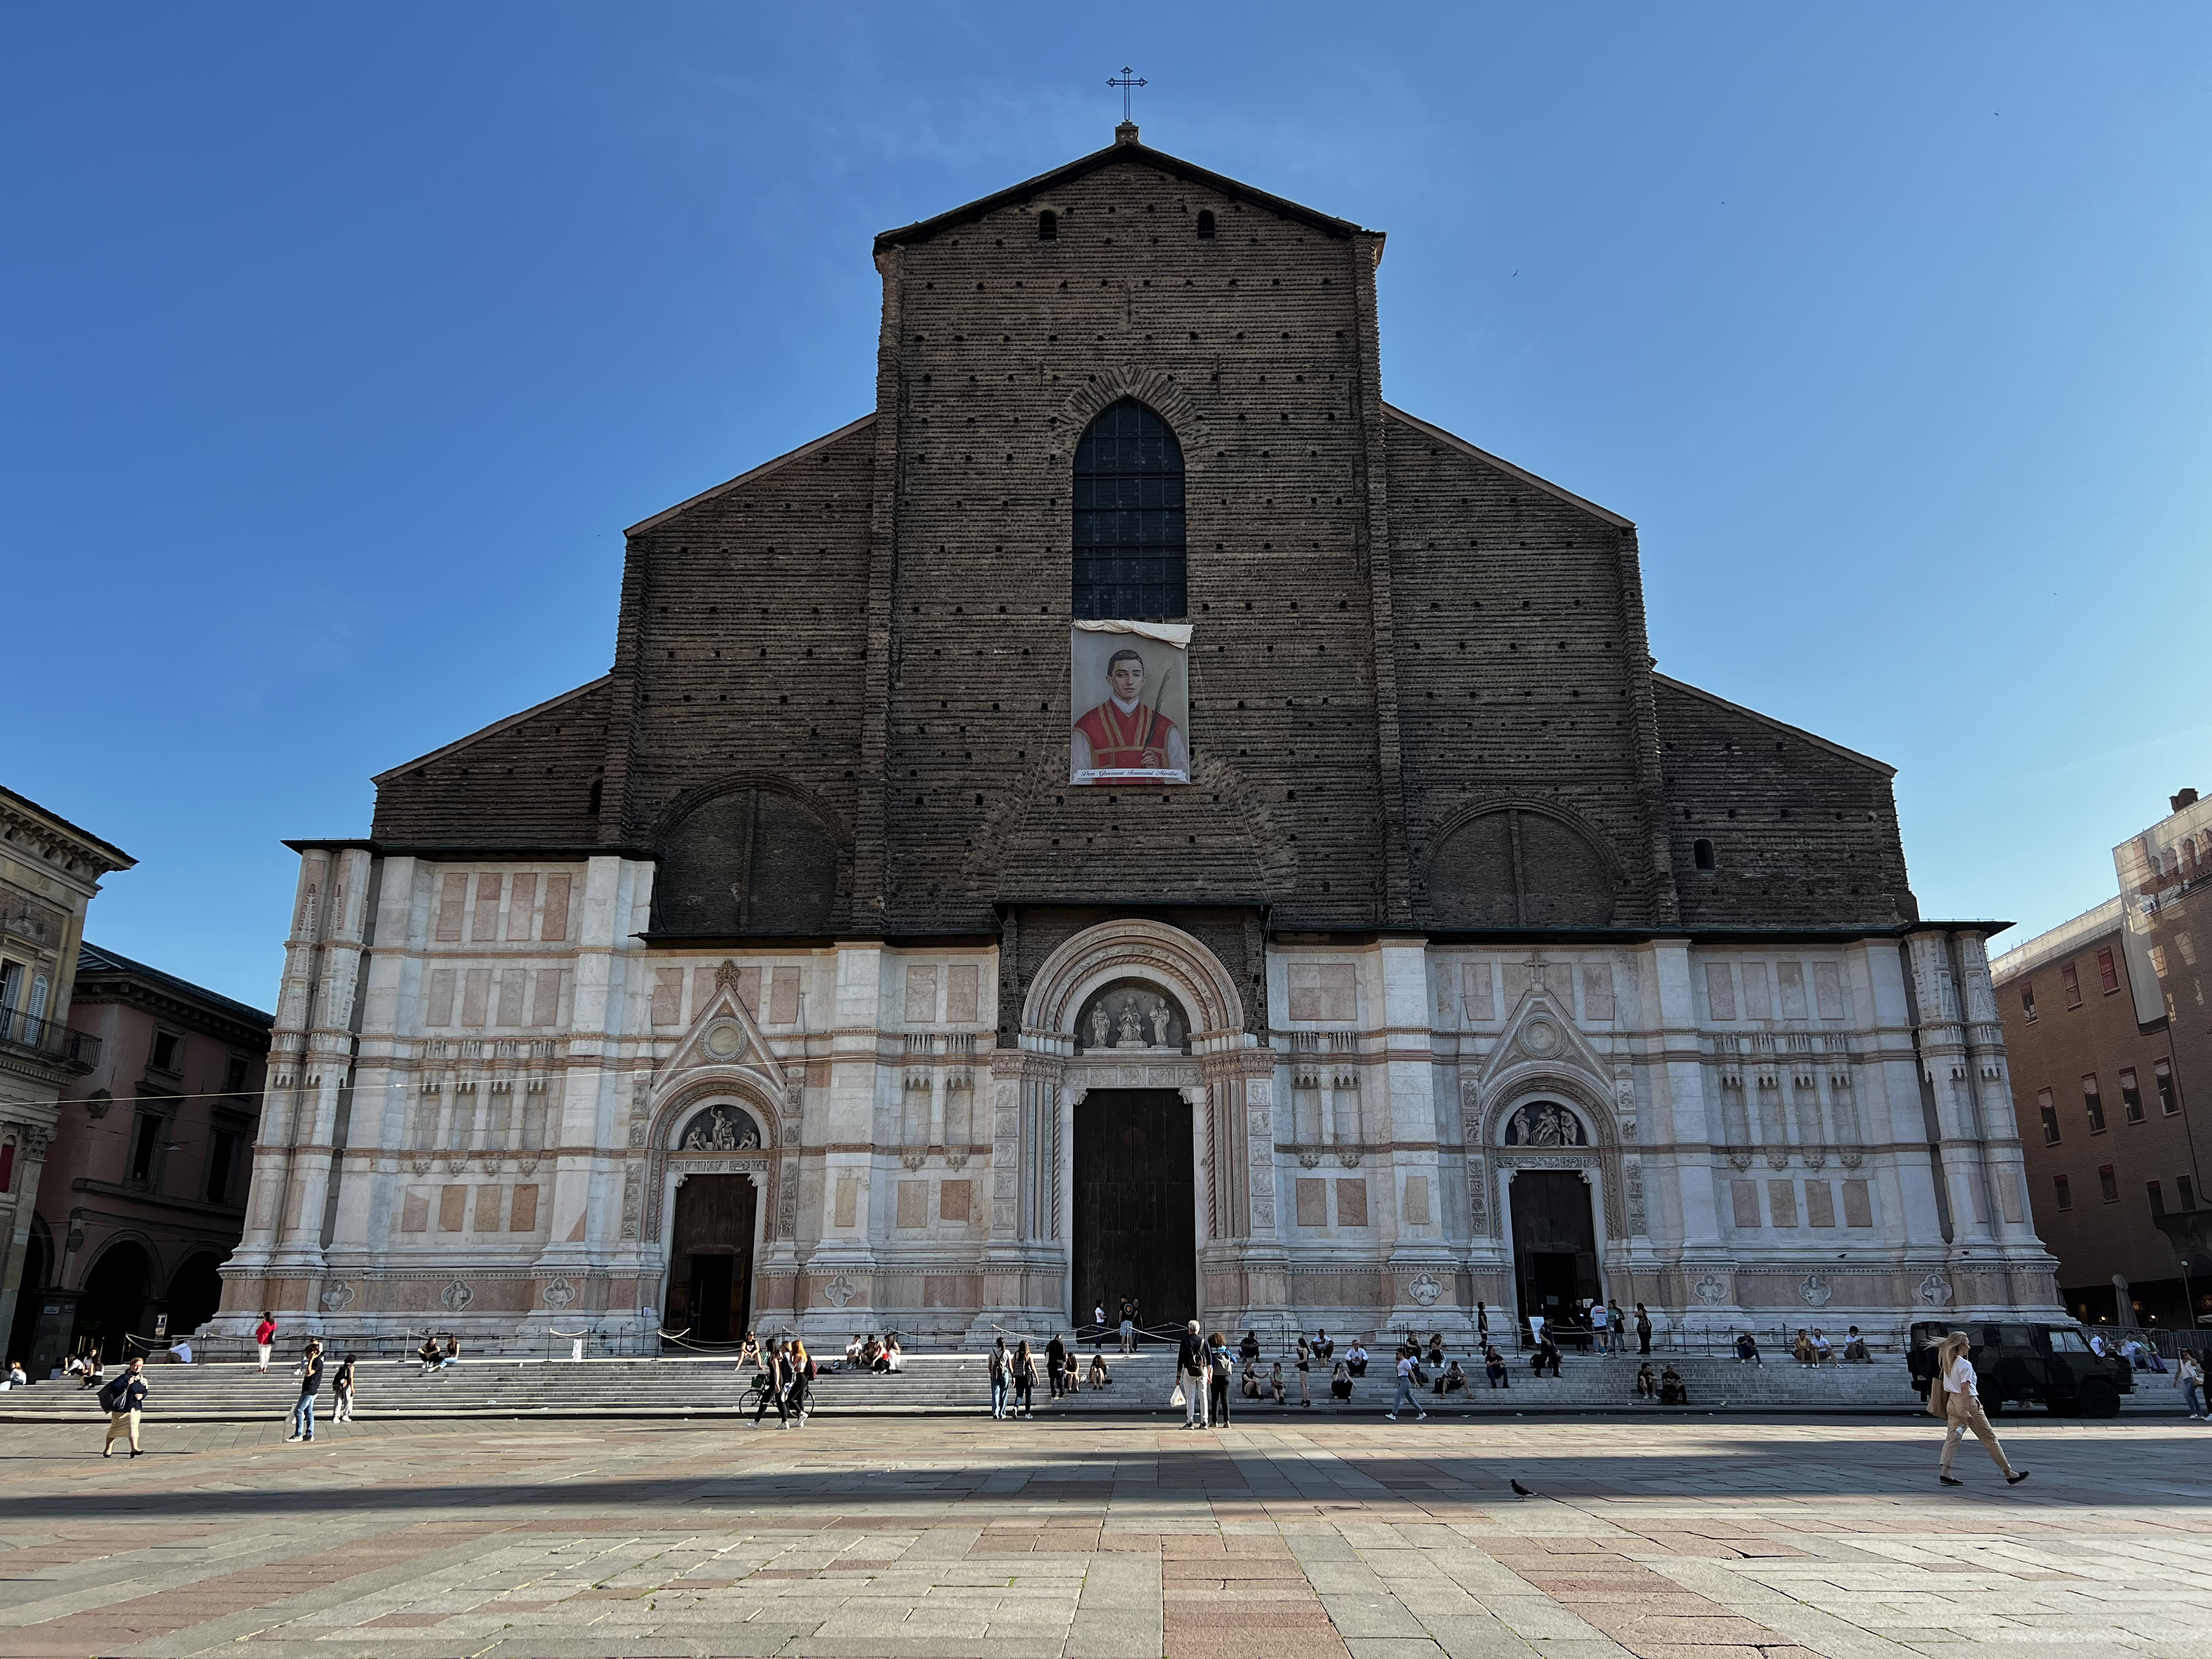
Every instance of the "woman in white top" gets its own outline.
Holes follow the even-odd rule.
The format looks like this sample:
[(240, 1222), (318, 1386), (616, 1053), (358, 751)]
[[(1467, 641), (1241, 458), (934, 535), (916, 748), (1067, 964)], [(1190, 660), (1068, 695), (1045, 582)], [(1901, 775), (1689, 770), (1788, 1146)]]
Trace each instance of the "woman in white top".
[(1970, 1339), (1965, 1331), (1954, 1331), (1939, 1343), (1936, 1388), (1943, 1391), (1942, 1411), (1948, 1425), (1939, 1465), (1939, 1480), (1945, 1486), (1964, 1485), (1950, 1473), (1956, 1449), (1970, 1431), (1980, 1440), (2009, 1484), (2016, 1485), (2028, 1478), (2028, 1471), (2014, 1471), (1979, 1401), (1976, 1373), (1969, 1358)]

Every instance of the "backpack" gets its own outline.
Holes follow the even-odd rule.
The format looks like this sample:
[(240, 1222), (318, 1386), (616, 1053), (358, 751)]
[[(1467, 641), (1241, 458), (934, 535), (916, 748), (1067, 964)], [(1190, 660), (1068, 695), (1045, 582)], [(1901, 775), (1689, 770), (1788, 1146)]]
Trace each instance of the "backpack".
[(125, 1400), (130, 1374), (126, 1372), (104, 1384), (97, 1396), (100, 1409), (112, 1413), (125, 1409)]
[(1216, 1349), (1212, 1352), (1211, 1364), (1212, 1375), (1217, 1379), (1225, 1381), (1231, 1377), (1234, 1368), (1228, 1351), (1224, 1349)]

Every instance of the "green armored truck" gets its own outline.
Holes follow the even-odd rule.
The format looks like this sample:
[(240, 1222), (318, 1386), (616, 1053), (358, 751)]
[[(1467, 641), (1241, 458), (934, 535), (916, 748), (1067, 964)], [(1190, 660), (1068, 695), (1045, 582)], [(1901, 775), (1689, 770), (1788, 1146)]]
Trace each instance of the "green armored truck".
[(1971, 1340), (1970, 1355), (1984, 1412), (1994, 1419), (2008, 1406), (2042, 1403), (2058, 1414), (2109, 1419), (2119, 1413), (2121, 1395), (2134, 1391), (2132, 1366), (2118, 1354), (2097, 1354), (2082, 1327), (2069, 1322), (1923, 1322), (1912, 1324), (1907, 1358), (1913, 1389), (1925, 1399), (1937, 1369), (1936, 1345), (1954, 1330), (1965, 1329)]

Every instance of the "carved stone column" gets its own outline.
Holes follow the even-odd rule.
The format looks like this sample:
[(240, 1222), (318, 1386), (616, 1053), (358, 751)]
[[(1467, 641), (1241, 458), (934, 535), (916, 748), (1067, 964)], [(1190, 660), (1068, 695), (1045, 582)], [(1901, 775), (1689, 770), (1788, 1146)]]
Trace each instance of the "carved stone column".
[(1059, 1304), (1065, 1242), (1058, 1237), (1057, 1193), (1062, 1109), (1059, 1096), (1066, 1063), (1049, 1034), (1024, 1033), (1022, 1048), (994, 1049), (991, 1054), (992, 1139), (989, 1236), (983, 1252), (981, 1302), (969, 1339), (987, 1341), (1001, 1330), (1025, 1330), (1058, 1324), (1066, 1316)]

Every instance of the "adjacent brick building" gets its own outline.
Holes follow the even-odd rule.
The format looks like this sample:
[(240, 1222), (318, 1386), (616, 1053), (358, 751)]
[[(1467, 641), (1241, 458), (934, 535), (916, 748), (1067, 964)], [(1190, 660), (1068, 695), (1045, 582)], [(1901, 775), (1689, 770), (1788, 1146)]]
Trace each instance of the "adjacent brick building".
[(87, 943), (80, 948), (69, 1026), (81, 1036), (89, 1067), (70, 1079), (37, 1192), (33, 1255), (27, 1269), (26, 1303), (36, 1301), (38, 1316), (25, 1319), (15, 1352), (40, 1376), (67, 1353), (92, 1347), (112, 1361), (128, 1356), (125, 1338), (186, 1337), (217, 1311), (222, 1287), (218, 1270), (240, 1237), (268, 1045), (270, 1016), (150, 966)]
[(2212, 1077), (2212, 1016), (2208, 1014), (2198, 940), (2212, 941), (2212, 807), (2190, 789), (2173, 798), (2172, 815), (2114, 850), (2123, 892), (2098, 908), (2007, 951), (1993, 961), (2038, 1230), (2059, 1261), (2062, 1293), (2069, 1309), (2082, 1319), (2173, 1327), (2212, 1316), (2212, 1208), (2207, 1206), (2196, 1100)]
[[(1547, 1313), (1601, 1290), (1698, 1322), (1898, 1326), (1917, 1309), (2051, 1306), (2051, 1265), (2029, 1223), (1980, 924), (1923, 921), (1908, 885), (1887, 765), (1653, 672), (1632, 523), (1382, 400), (1376, 282), (1383, 236), (1146, 148), (1127, 125), (1107, 150), (876, 241), (884, 289), (874, 411), (631, 528), (610, 674), (382, 775), (368, 838), (305, 842), (246, 1242), (228, 1269), (230, 1325), (270, 1304), (338, 1334), (448, 1324), (486, 1334), (586, 1320), (609, 1334), (720, 1335), (747, 1322), (949, 1336), (1049, 1325), (1140, 1292), (1147, 1317), (1467, 1328), (1476, 1301)], [(1070, 726), (1104, 688), (1070, 685), (1079, 630), (1102, 620), (1157, 652), (1179, 715), (1141, 781), (1077, 781)]]

